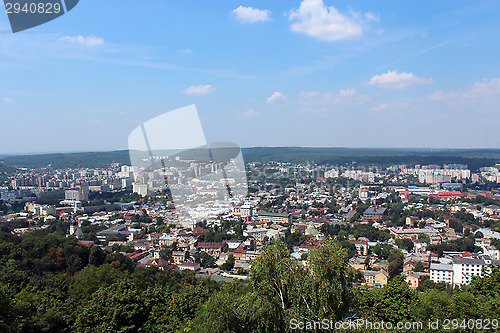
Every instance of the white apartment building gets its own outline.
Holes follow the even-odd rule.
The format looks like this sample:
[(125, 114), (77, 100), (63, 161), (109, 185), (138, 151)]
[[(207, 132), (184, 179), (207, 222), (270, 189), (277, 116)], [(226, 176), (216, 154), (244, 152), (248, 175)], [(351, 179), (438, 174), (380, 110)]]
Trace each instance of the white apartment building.
[(441, 264), (431, 263), (430, 266), (430, 280), (431, 280), (436, 283), (441, 282), (445, 282), (451, 284), (453, 283), (453, 279), (454, 273), (452, 264)]
[(324, 176), (326, 178), (338, 178), (339, 176), (339, 170), (337, 169), (330, 169), (332, 170), (325, 171)]
[(89, 187), (83, 187), (78, 189), (72, 190), (66, 190), (65, 193), (65, 200), (78, 201), (84, 201), (88, 200), (89, 191)]
[(483, 267), (486, 271), (487, 265), (491, 263), (491, 260), (478, 259), (468, 258), (452, 258), (453, 265), (453, 274), (454, 272), (453, 280), (455, 285), (469, 284), (471, 281), (473, 276), (483, 276)]
[(136, 193), (144, 197), (145, 195), (146, 197), (149, 193), (149, 191), (148, 184), (143, 184), (135, 183), (136, 182), (132, 183), (133, 187), (133, 193)]
[(475, 258), (452, 258), (450, 264), (439, 264), (431, 263), (430, 268), (430, 279), (434, 282), (445, 282), (454, 285), (465, 285), (469, 284), (474, 276), (482, 277), (486, 272), (486, 275), (489, 271), (488, 265), (492, 263), (492, 260), (485, 256), (483, 259)]

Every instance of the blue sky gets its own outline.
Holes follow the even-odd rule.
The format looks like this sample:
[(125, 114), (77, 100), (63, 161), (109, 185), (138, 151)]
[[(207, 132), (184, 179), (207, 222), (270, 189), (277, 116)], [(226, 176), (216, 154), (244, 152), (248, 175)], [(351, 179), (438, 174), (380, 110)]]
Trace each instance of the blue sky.
[(12, 34), (5, 12), (0, 13), (0, 153), (71, 151), (95, 151), (127, 149), (127, 136), (139, 124), (165, 112), (196, 103), (208, 141), (229, 141), (244, 146), (438, 147), (467, 148), (483, 147), (500, 148), (500, 96), (500, 1), (291, 1), (170, 1), (86, 0), (62, 17), (32, 29)]

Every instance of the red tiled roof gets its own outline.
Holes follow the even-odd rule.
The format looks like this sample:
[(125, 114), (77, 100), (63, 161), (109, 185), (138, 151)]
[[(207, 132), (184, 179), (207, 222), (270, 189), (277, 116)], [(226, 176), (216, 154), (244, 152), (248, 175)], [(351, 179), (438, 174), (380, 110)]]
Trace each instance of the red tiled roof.
[(197, 248), (203, 248), (218, 249), (222, 248), (223, 244), (224, 243), (215, 243), (212, 242), (208, 243), (199, 243), (197, 244)]
[(195, 229), (194, 227), (193, 234), (201, 234), (208, 233), (209, 231), (209, 229), (207, 229), (200, 227), (196, 227)]
[(350, 243), (355, 244), (361, 244), (366, 245), (367, 243), (367, 241), (353, 240), (349, 240)]

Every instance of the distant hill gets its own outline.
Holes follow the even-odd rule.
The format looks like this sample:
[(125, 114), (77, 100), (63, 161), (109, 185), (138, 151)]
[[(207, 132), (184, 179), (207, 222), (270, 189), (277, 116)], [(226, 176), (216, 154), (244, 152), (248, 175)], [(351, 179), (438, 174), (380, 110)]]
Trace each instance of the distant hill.
[(5, 164), (0, 163), (0, 172), (5, 172), (10, 173), (15, 172), (15, 168), (11, 166), (3, 165)]
[(112, 163), (130, 164), (130, 160), (128, 150), (120, 150), (122, 151), (99, 152), (58, 153), (34, 155), (19, 155), (6, 157), (2, 159), (4, 164), (8, 166), (24, 167), (29, 168), (44, 168), (49, 166), (54, 169), (75, 168), (81, 168), (104, 167), (108, 166)]
[[(298, 163), (311, 163), (335, 165), (365, 165), (376, 164), (380, 165), (401, 164), (413, 165), (418, 164), (467, 164), (472, 171), (484, 166), (491, 166), (500, 162), (500, 149), (402, 149), (380, 148), (321, 148), (299, 147), (255, 147), (242, 149), (245, 161), (250, 162), (267, 162), (272, 161)], [(131, 165), (128, 150), (100, 152), (63, 153), (32, 155), (19, 155), (0, 158), (6, 166), (13, 166), (31, 168), (39, 168), (50, 167), (56, 169), (85, 167), (105, 167), (113, 163), (118, 163), (126, 165)]]
[(468, 165), (470, 169), (475, 170), (484, 166), (491, 166), (500, 161), (500, 149), (407, 149), (385, 148), (321, 148), (299, 147), (257, 147), (243, 149), (243, 154), (246, 161), (266, 162), (271, 161), (298, 163), (310, 163), (337, 165), (339, 166), (354, 163), (360, 165), (379, 164), (379, 165), (402, 164), (414, 165), (415, 164), (464, 164)]

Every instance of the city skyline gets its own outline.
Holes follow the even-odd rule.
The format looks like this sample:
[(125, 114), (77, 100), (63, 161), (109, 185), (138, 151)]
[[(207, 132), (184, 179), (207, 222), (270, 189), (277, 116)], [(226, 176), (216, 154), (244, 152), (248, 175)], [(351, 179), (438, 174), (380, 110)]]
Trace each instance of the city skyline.
[(68, 14), (41, 26), (14, 34), (10, 31), (6, 13), (0, 14), (0, 115), (2, 122), (0, 154), (67, 151), (105, 151), (126, 149), (128, 134), (139, 124), (165, 112), (195, 103), (208, 141), (232, 141), (243, 147), (270, 146), (434, 148), (500, 148), (500, 138), (495, 130), (500, 119), (496, 106), (500, 100), (500, 66), (495, 66), (500, 50), (498, 17), (500, 4), (485, 1), (405, 2), (310, 1), (180, 2), (108, 2), (104, 3), (82, 2)]

